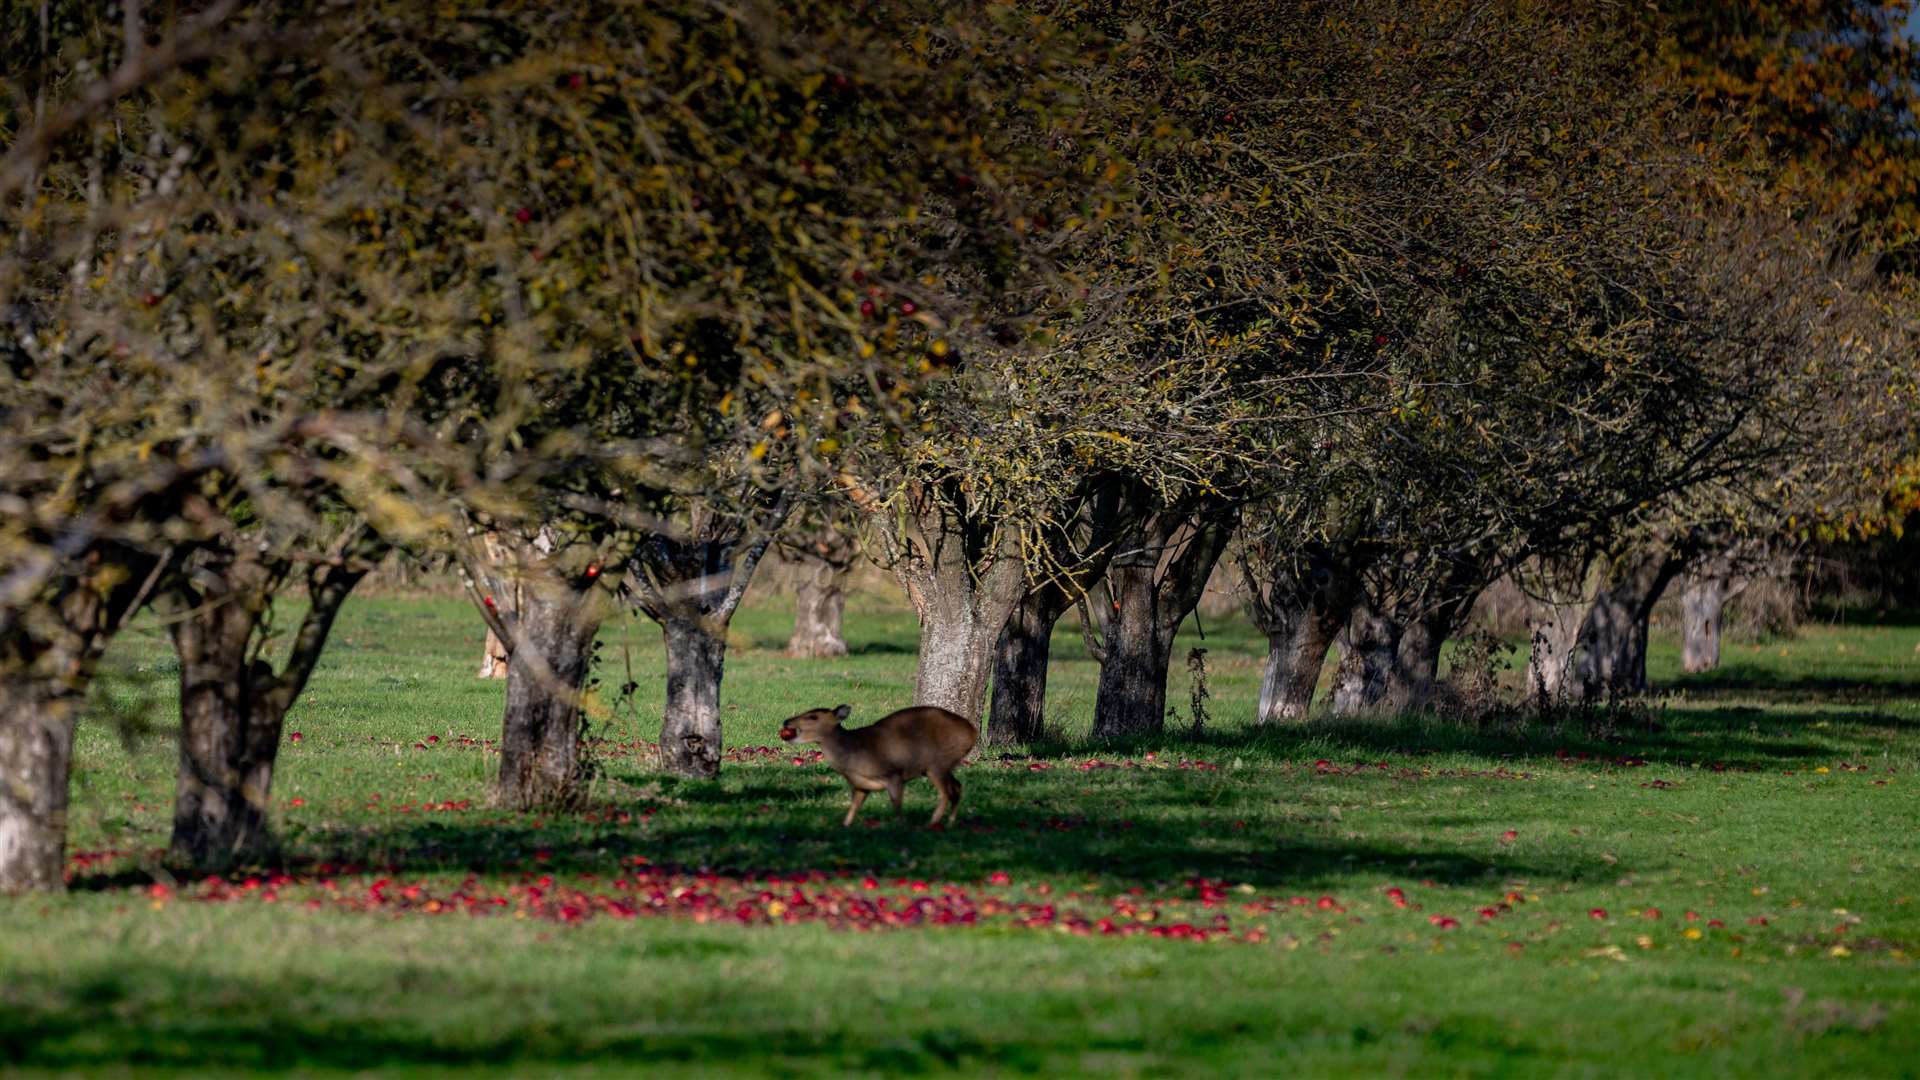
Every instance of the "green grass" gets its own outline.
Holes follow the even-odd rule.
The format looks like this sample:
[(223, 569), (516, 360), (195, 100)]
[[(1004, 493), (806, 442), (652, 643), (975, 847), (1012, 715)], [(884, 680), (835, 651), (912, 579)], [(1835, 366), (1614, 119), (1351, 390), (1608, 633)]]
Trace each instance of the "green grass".
[[(1653, 676), (1665, 694), (1650, 723), (1466, 730), (1426, 720), (1246, 730), (1265, 644), (1240, 622), (1207, 626), (1215, 722), (1208, 734), (1122, 748), (1076, 746), (1090, 723), (1095, 672), (1071, 632), (1058, 638), (1050, 705), (1064, 739), (1041, 763), (984, 761), (969, 768), (961, 828), (924, 832), (932, 790), (910, 786), (907, 823), (871, 802), (861, 828), (838, 829), (846, 789), (821, 766), (774, 756), (727, 764), (717, 783), (688, 783), (651, 775), (641, 747), (656, 732), (661, 662), (650, 625), (613, 625), (604, 638), (603, 679), (617, 687), (630, 661), (642, 694), (603, 719), (596, 809), (587, 815), (514, 816), (481, 807), (490, 755), (459, 741), (496, 735), (502, 686), (473, 679), (479, 624), (458, 601), (361, 598), (347, 608), (321, 670), (294, 713), (274, 792), (292, 883), (262, 889), (183, 882), (151, 899), (173, 780), (171, 653), (150, 629), (121, 642), (80, 740), (71, 841), (88, 856), (68, 896), (0, 901), (0, 1072), (312, 1072), (586, 1074), (1917, 1075), (1920, 1055), (1920, 630), (1912, 625), (1810, 627), (1792, 640), (1729, 647), (1725, 667), (1707, 678), (1678, 678), (1672, 642), (1656, 641)], [(729, 744), (772, 744), (779, 719), (807, 707), (852, 702), (857, 724), (907, 702), (915, 650), (911, 615), (885, 598), (858, 597), (845, 660), (795, 661), (780, 655), (788, 612), (771, 599), (738, 618), (725, 691)], [(984, 912), (973, 926), (857, 930), (767, 923), (769, 888), (740, 874), (816, 871), (813, 896), (960, 896)], [(567, 917), (565, 895), (605, 896), (640, 857), (666, 882), (749, 902), (759, 925), (702, 924), (689, 917)], [(1116, 899), (1163, 925), (1230, 916), (1233, 942), (1060, 933), (1059, 921), (1116, 917)], [(509, 900), (496, 915), (425, 914), (424, 902), (466, 891)], [(1088, 757), (1148, 763), (1215, 767), (1080, 769)], [(1202, 907), (1192, 878), (1225, 884), (1225, 906)], [(1058, 907), (1050, 928), (1015, 925), (1044, 903)], [(1186, 673), (1178, 669), (1168, 699), (1185, 707)]]

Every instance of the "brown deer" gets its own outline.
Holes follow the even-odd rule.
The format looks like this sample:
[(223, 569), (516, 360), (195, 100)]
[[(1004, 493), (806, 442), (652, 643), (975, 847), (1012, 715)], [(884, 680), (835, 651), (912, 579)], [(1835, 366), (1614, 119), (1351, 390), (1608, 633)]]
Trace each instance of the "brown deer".
[(901, 813), (904, 784), (923, 775), (931, 781), (940, 799), (928, 827), (938, 825), (944, 817), (951, 824), (961, 799), (962, 786), (954, 777), (954, 769), (975, 746), (980, 732), (976, 724), (957, 714), (936, 706), (916, 706), (894, 712), (867, 727), (849, 730), (840, 726), (852, 707), (844, 704), (832, 709), (814, 709), (785, 720), (778, 734), (783, 741), (819, 744), (828, 763), (844, 776), (852, 790), (852, 804), (842, 824), (850, 827), (869, 793), (886, 790), (897, 813)]

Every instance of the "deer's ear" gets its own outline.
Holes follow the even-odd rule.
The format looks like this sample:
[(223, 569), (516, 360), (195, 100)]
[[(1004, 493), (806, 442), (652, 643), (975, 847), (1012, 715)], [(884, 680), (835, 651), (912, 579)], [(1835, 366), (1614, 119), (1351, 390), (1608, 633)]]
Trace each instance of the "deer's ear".
[(840, 720), (844, 720), (850, 715), (851, 709), (850, 704), (841, 704), (833, 710), (834, 715)]

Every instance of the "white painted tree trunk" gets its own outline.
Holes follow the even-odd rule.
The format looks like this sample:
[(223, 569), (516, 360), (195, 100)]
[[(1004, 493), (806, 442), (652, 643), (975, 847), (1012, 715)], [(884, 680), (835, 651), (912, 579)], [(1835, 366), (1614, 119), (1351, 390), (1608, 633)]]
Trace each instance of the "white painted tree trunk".
[(0, 687), (0, 894), (59, 890), (64, 887), (66, 820), (74, 733), (82, 695), (24, 680)]
[(1576, 654), (1582, 623), (1591, 602), (1574, 601), (1567, 603), (1536, 603), (1529, 612), (1528, 621), (1530, 644), (1528, 663), (1528, 693), (1540, 707), (1546, 708), (1565, 702), (1575, 691)]
[(1696, 674), (1713, 670), (1719, 666), (1721, 658), (1721, 630), (1724, 605), (1731, 592), (1728, 581), (1724, 577), (1689, 575), (1682, 597), (1682, 667), (1687, 673)]

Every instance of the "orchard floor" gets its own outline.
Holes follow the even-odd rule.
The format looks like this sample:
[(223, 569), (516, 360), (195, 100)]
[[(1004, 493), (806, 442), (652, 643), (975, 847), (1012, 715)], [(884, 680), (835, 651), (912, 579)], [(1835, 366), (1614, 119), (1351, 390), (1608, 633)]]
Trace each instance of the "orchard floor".
[[(1809, 627), (1788, 641), (1732, 646), (1712, 678), (1678, 678), (1672, 641), (1656, 641), (1654, 720), (1596, 734), (1573, 724), (1465, 731), (1430, 722), (1329, 724), (1259, 734), (1246, 728), (1265, 645), (1240, 624), (1209, 625), (1210, 731), (1126, 748), (1086, 746), (1095, 674), (1072, 632), (1060, 635), (1050, 699), (1063, 741), (1034, 759), (985, 759), (963, 771), (965, 810), (955, 830), (924, 831), (931, 789), (910, 787), (906, 822), (875, 799), (858, 828), (840, 830), (846, 790), (824, 765), (780, 751), (735, 753), (715, 783), (662, 779), (646, 763), (661, 691), (657, 637), (645, 623), (610, 627), (600, 667), (606, 688), (637, 681), (637, 700), (605, 700), (594, 808), (578, 815), (512, 816), (483, 805), (503, 688), (474, 678), (479, 624), (458, 601), (356, 599), (291, 723), (273, 793), (284, 858), (216, 881), (173, 880), (153, 858), (166, 841), (173, 770), (171, 654), (151, 627), (121, 642), (79, 744), (68, 895), (0, 901), (0, 1073), (215, 1074), (270, 1069), (310, 1073), (582, 1075), (842, 1074), (1920, 1076), (1920, 623)], [(780, 717), (847, 700), (859, 724), (906, 703), (915, 655), (911, 615), (883, 597), (854, 602), (847, 659), (784, 658), (785, 604), (770, 598), (738, 619), (724, 697), (730, 744), (773, 747)], [(1185, 712), (1189, 677), (1178, 662), (1169, 698)]]

